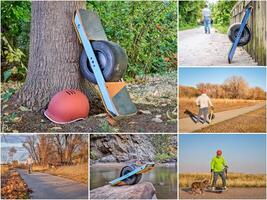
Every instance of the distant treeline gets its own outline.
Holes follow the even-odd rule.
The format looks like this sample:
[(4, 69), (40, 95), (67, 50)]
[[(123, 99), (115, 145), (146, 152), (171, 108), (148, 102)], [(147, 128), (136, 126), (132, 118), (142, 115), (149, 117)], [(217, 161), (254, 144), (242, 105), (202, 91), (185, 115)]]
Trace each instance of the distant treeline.
[(223, 84), (201, 83), (197, 84), (196, 89), (195, 87), (185, 86), (180, 86), (179, 89), (179, 96), (182, 97), (195, 97), (201, 94), (201, 90), (205, 89), (206, 90), (208, 95), (213, 98), (219, 98), (226, 99), (224, 98), (233, 99), (242, 99), (261, 100), (265, 100), (266, 98), (266, 93), (262, 88), (258, 87), (249, 87), (249, 86), (245, 79), (239, 76), (233, 76), (225, 80)]

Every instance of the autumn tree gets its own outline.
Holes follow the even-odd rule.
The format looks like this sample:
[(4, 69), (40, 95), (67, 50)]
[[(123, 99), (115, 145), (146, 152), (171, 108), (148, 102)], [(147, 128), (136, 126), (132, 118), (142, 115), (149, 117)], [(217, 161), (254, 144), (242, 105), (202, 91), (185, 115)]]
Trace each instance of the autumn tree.
[(79, 161), (75, 163), (81, 163), (88, 162), (88, 136), (84, 134), (49, 134), (45, 135), (43, 134), (38, 136), (30, 135), (32, 136), (27, 136), (23, 144), (23, 145), (31, 156), (32, 156), (36, 163), (40, 165), (44, 166), (50, 163), (65, 164), (72, 164), (75, 159)]
[(225, 89), (229, 96), (229, 98), (234, 99), (240, 98), (244, 97), (247, 93), (248, 89), (248, 83), (240, 76), (233, 76), (227, 79), (226, 79), (223, 85)]
[(91, 102), (95, 97), (91, 90), (86, 87), (86, 83), (81, 77), (79, 70), (79, 58), (81, 51), (81, 46), (78, 41), (72, 22), (73, 13), (76, 9), (85, 8), (85, 1), (32, 1), (31, 18), (30, 43), (28, 70), (26, 80), (23, 87), (18, 93), (18, 101), (35, 111), (38, 111), (45, 108), (52, 96), (63, 89), (78, 89), (87, 93)]

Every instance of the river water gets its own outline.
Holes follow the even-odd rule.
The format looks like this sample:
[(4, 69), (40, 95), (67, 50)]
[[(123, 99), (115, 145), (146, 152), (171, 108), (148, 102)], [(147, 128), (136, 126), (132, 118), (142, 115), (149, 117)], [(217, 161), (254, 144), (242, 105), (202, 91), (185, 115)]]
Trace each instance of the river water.
[[(151, 171), (145, 174), (143, 174), (142, 179), (140, 182), (144, 182), (146, 181), (151, 182), (154, 186), (156, 190), (156, 194), (158, 199), (176, 199), (177, 197), (177, 173), (176, 166), (174, 165), (170, 165), (168, 166), (157, 166)], [(109, 184), (109, 181), (119, 177), (120, 171), (123, 166), (117, 166), (106, 164), (107, 165), (103, 165), (91, 166), (90, 171), (91, 169), (90, 176), (90, 188), (91, 190), (95, 188)]]

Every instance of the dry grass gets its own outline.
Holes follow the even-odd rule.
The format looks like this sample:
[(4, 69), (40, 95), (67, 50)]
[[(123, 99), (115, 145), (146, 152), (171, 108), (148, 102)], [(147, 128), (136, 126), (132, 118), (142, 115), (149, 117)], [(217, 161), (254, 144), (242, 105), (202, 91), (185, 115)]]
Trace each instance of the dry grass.
[(259, 109), (239, 116), (216, 124), (209, 126), (195, 132), (217, 132), (215, 133), (221, 132), (225, 132), (246, 133), (265, 133), (266, 131), (266, 111), (265, 107)]
[(76, 165), (70, 166), (63, 166), (55, 168), (50, 168), (39, 166), (33, 166), (33, 171), (43, 172), (58, 176), (64, 177), (78, 182), (88, 184), (88, 165), (87, 163), (85, 164)]
[[(228, 173), (227, 184), (228, 187), (266, 187), (266, 175), (262, 174), (252, 174), (232, 173)], [(179, 183), (180, 187), (191, 187), (191, 184), (196, 181), (200, 181), (201, 180), (206, 179), (210, 180), (210, 173), (197, 173), (191, 174), (193, 173), (189, 174), (180, 174), (179, 179)], [(217, 184), (222, 184), (220, 178), (218, 178)]]
[[(215, 113), (218, 112), (229, 110), (236, 109), (248, 106), (252, 106), (258, 103), (261, 103), (265, 101), (263, 100), (251, 100), (233, 99), (211, 99), (212, 102), (215, 108)], [(189, 116), (185, 114), (184, 113), (186, 109), (194, 113), (198, 113), (198, 107), (197, 107), (195, 102), (196, 98), (180, 98), (179, 101), (179, 119), (184, 118)]]
[(6, 175), (9, 171), (10, 167), (9, 166), (5, 164), (1, 164), (1, 176), (2, 176)]

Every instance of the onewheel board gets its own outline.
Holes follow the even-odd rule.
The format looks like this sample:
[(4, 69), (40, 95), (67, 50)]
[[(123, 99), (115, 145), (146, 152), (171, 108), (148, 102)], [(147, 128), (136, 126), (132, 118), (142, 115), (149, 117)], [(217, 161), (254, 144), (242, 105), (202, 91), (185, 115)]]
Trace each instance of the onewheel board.
[(126, 166), (122, 168), (121, 172), (120, 177), (114, 180), (109, 182), (112, 186), (131, 185), (136, 184), (141, 180), (142, 174), (150, 171), (154, 168), (155, 164), (153, 163), (149, 163), (141, 166), (135, 165), (136, 164)]
[(210, 188), (204, 190), (207, 192), (217, 193), (221, 193), (227, 191), (227, 190), (221, 188), (217, 188), (214, 190), (213, 190)]
[[(125, 63), (127, 60), (123, 59), (126, 55), (115, 46), (109, 46), (112, 44), (105, 42), (108, 42), (103, 28), (100, 20), (97, 14), (93, 12), (82, 9), (80, 9), (75, 12), (73, 21), (75, 29), (80, 41), (83, 45), (89, 64), (89, 68), (84, 64), (81, 72), (86, 79), (91, 82), (96, 84), (102, 100), (106, 110), (112, 117), (117, 118), (129, 116), (134, 115), (137, 111), (136, 107), (133, 103), (130, 97), (126, 88), (126, 84), (122, 82), (106, 82), (104, 75), (106, 74), (112, 80), (112, 71), (109, 73), (104, 71), (105, 65), (101, 63), (109, 63), (110, 59), (113, 59), (116, 64), (117, 69), (119, 67), (125, 68)], [(101, 52), (101, 43), (98, 47), (98, 51), (96, 52), (91, 42), (95, 41), (103, 42), (102, 46), (109, 45), (106, 47), (111, 47), (110, 49), (114, 51), (114, 56), (106, 57), (107, 53), (105, 53), (104, 48)], [(119, 74), (123, 70), (118, 70), (118, 72), (113, 74), (115, 76)], [(90, 73), (92, 73), (95, 79), (90, 78)], [(111, 69), (107, 67), (106, 70)], [(116, 61), (116, 58), (120, 58)], [(107, 61), (103, 61), (104, 58)], [(86, 63), (86, 59), (84, 62)]]
[(230, 27), (228, 31), (228, 36), (232, 43), (232, 45), (229, 51), (228, 56), (228, 62), (229, 64), (232, 62), (235, 52), (236, 48), (239, 46), (243, 46), (247, 44), (250, 41), (251, 37), (251, 32), (249, 28), (247, 27), (247, 23), (252, 11), (253, 7), (249, 7), (245, 9), (245, 14), (240, 24), (235, 24)]

